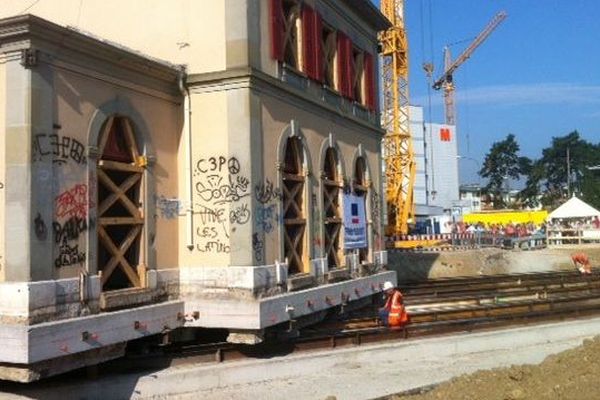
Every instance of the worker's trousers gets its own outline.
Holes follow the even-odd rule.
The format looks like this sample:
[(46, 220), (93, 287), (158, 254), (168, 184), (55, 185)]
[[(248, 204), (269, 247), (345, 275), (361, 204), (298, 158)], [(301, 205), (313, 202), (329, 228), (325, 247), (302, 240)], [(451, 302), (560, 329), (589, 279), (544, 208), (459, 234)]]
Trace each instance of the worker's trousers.
[(389, 311), (385, 309), (381, 309), (383, 310), (379, 310), (379, 318), (383, 324), (383, 325), (387, 327), (389, 324), (388, 325), (389, 317)]

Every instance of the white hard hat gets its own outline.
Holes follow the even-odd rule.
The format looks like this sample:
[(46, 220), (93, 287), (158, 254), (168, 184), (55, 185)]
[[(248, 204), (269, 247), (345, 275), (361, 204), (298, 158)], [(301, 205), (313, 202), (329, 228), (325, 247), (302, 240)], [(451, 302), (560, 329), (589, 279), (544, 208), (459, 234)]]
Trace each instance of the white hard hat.
[(395, 286), (390, 281), (386, 281), (383, 285), (383, 291), (386, 291), (394, 288)]

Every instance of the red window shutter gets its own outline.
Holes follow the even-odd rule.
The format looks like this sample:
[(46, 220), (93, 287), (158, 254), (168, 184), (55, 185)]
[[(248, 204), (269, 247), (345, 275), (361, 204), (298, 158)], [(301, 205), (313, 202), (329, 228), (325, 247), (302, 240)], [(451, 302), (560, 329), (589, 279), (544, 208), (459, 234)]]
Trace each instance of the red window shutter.
[(314, 14), (315, 21), (314, 25), (315, 47), (315, 79), (319, 81), (319, 82), (323, 82), (324, 78), (324, 67), (322, 38), (323, 26), (322, 19), (321, 15), (316, 12)]
[(271, 54), (272, 58), (279, 61), (283, 61), (284, 57), (284, 20), (282, 0), (270, 0), (270, 20), (271, 48)]
[(364, 72), (365, 76), (366, 98), (366, 105), (368, 109), (372, 111), (376, 109), (377, 101), (375, 95), (374, 62), (373, 55), (365, 51), (364, 56)]
[(304, 60), (303, 71), (307, 74), (309, 78), (316, 79), (316, 61), (315, 57), (316, 53), (315, 28), (315, 12), (309, 5), (304, 4), (302, 8), (302, 21), (303, 43), (303, 56)]

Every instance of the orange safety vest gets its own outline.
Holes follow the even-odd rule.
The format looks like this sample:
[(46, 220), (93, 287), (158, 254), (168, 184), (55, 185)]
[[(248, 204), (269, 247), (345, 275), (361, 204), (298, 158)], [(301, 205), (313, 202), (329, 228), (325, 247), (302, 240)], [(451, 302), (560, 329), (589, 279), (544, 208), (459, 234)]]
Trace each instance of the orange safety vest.
[(395, 289), (392, 295), (387, 298), (384, 308), (389, 311), (388, 322), (389, 327), (396, 327), (401, 326), (405, 324), (409, 321), (409, 317), (403, 304), (403, 297), (401, 293), (398, 289)]
[(589, 264), (589, 260), (588, 256), (584, 253), (576, 253), (572, 255), (572, 258), (573, 262), (585, 265)]
[(574, 265), (580, 264), (583, 268), (583, 273), (591, 273), (591, 265), (588, 257), (585, 253), (581, 252), (572, 255), (572, 261), (576, 264)]

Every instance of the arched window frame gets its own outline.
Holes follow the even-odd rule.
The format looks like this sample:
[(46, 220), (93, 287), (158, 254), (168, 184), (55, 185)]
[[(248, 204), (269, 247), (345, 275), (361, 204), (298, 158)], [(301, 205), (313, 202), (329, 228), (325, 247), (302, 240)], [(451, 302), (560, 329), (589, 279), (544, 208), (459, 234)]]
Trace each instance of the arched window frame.
[[(301, 271), (290, 271), (290, 275), (315, 272), (310, 267), (311, 260), (314, 256), (313, 246), (309, 245), (313, 242), (313, 228), (312, 194), (311, 187), (312, 169), (310, 161), (310, 154), (306, 145), (306, 140), (298, 126), (297, 121), (292, 120), (288, 126), (284, 129), (279, 139), (277, 155), (277, 164), (278, 180), (282, 194), (282, 198), (279, 204), (279, 214), (282, 220), (284, 219), (283, 188), (285, 157), (286, 146), (289, 138), (296, 138), (301, 145), (303, 158), (302, 163), (302, 173), (305, 178), (303, 197), (303, 210), (305, 210), (306, 228), (304, 234), (304, 242), (303, 267)], [(283, 223), (279, 225), (279, 260), (284, 262), (286, 258), (285, 249), (285, 227)]]

